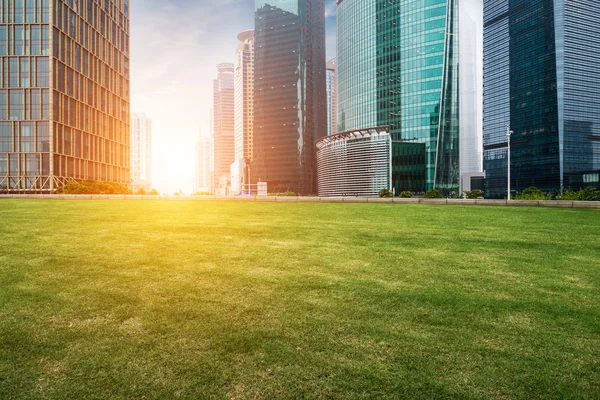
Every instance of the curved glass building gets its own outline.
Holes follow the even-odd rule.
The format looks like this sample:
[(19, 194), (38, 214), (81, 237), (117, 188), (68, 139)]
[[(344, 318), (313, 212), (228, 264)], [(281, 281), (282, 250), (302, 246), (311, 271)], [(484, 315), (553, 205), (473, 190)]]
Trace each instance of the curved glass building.
[(461, 174), (481, 172), (481, 135), (482, 95), (481, 91), (482, 17), (481, 0), (410, 0), (400, 1), (378, 0), (339, 0), (337, 13), (338, 111), (339, 130), (361, 129), (373, 126), (388, 126), (393, 142), (393, 187), (398, 191), (423, 192), (435, 187), (449, 194), (459, 194)]
[(380, 190), (390, 188), (391, 176), (391, 139), (387, 128), (373, 128), (346, 132), (326, 137), (317, 141), (318, 193), (321, 197), (344, 196), (377, 197)]
[(251, 178), (254, 183), (260, 181), (267, 182), (270, 191), (293, 191), (300, 194), (316, 194), (316, 155), (315, 141), (327, 134), (327, 119), (324, 0), (257, 0), (255, 4), (254, 97), (253, 157), (251, 168)]

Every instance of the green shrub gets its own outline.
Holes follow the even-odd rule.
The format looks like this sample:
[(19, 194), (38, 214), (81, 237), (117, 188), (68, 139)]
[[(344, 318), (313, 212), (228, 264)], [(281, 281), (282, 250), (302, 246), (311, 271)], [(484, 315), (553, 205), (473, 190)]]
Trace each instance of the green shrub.
[(94, 181), (87, 180), (89, 181), (70, 181), (57, 189), (57, 193), (62, 194), (130, 194), (133, 192), (127, 186), (112, 182)]
[(434, 188), (425, 193), (423, 197), (426, 198), (443, 198), (439, 191), (439, 190)]
[(413, 193), (410, 191), (401, 191), (399, 195), (400, 198), (411, 198), (413, 197)]
[(151, 189), (149, 193), (147, 194), (152, 195), (159, 195), (159, 192), (155, 189)]
[(476, 199), (483, 196), (484, 195), (484, 191), (476, 189), (476, 190), (467, 191), (463, 191), (467, 199)]
[(146, 188), (139, 188), (135, 193), (135, 194), (140, 195), (146, 195), (147, 193), (145, 189)]
[(557, 200), (570, 201), (576, 201), (580, 200), (580, 191), (575, 191), (567, 190), (559, 193), (556, 198)]
[(381, 189), (378, 194), (380, 198), (389, 198), (393, 197), (393, 194), (389, 189), (385, 188), (383, 189)]
[(557, 200), (578, 201), (600, 201), (600, 190), (593, 187), (586, 187), (585, 189), (581, 189), (577, 191), (568, 190), (560, 192), (557, 196)]
[(519, 193), (517, 192), (514, 197), (515, 200), (551, 200), (552, 197), (550, 193), (543, 192), (536, 187), (532, 186)]

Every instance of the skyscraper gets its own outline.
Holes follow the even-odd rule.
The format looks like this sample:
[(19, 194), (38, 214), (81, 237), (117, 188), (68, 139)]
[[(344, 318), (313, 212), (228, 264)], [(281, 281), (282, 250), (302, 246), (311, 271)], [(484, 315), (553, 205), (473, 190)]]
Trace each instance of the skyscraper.
[(254, 30), (247, 30), (238, 35), (239, 44), (236, 52), (235, 75), (235, 160), (246, 159), (251, 160), (253, 148), (252, 145), (253, 119), (254, 73)]
[(130, 141), (131, 157), (130, 166), (131, 164), (131, 178), (134, 191), (140, 188), (148, 190), (152, 184), (152, 120), (143, 114), (133, 114), (131, 118), (131, 137)]
[(253, 183), (259, 180), (266, 181), (270, 191), (292, 191), (303, 194), (316, 193), (316, 153), (315, 140), (327, 135), (327, 125), (325, 39), (324, 0), (257, 0), (255, 4), (255, 58), (254, 81), (254, 148), (252, 168)]
[(507, 129), (512, 130), (511, 143), (511, 188), (519, 192), (531, 185), (546, 191), (555, 192), (565, 188), (579, 189), (584, 186), (597, 186), (600, 172), (600, 10), (600, 2), (593, 0), (568, 1), (564, 0), (484, 0), (484, 52), (485, 56), (484, 75), (485, 88), (484, 129), (484, 165), (486, 172), (486, 196), (493, 198), (507, 197)]
[(200, 136), (195, 149), (195, 160), (196, 166), (194, 186), (194, 192), (210, 192), (211, 190), (210, 168), (211, 156), (211, 145), (210, 138), (204, 136)]
[(217, 78), (213, 82), (213, 130), (212, 134), (213, 162), (213, 184), (216, 191), (225, 194), (230, 174), (230, 167), (234, 160), (235, 135), (234, 124), (235, 119), (234, 110), (234, 65), (231, 63), (222, 63), (217, 66), (218, 74)]
[(481, 0), (442, 0), (434, 1), (412, 0), (399, 1), (369, 0), (338, 0), (337, 31), (338, 127), (340, 131), (388, 126), (393, 140), (393, 185), (396, 191), (407, 190), (422, 192), (436, 187), (447, 194), (460, 194), (460, 176), (481, 171), (481, 124), (482, 102), (480, 86), (481, 82), (482, 13)]
[(129, 160), (129, 0), (112, 2), (110, 7), (101, 6), (95, 1), (84, 2), (39, 0), (35, 1), (4, 1), (0, 18), (0, 65), (2, 77), (0, 91), (0, 191), (29, 192), (51, 191), (72, 179), (109, 181), (130, 184)]
[(327, 135), (330, 136), (337, 133), (337, 83), (336, 60), (334, 59), (328, 61), (326, 67), (326, 82), (327, 104), (327, 124), (328, 128)]

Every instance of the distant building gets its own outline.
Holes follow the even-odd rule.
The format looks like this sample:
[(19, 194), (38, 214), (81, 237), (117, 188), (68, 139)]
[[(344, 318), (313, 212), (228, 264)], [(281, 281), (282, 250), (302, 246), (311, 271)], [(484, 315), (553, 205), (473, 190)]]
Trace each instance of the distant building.
[(234, 127), (235, 123), (234, 102), (234, 65), (231, 63), (222, 63), (217, 66), (218, 72), (218, 76), (213, 82), (213, 129), (212, 134), (213, 182), (215, 191), (221, 189), (225, 189), (230, 176), (230, 167), (235, 159), (235, 131)]
[(129, 1), (104, 2), (82, 1), (1, 1), (0, 14), (0, 65), (2, 70), (0, 82), (0, 192), (50, 192), (72, 180), (87, 180), (106, 181), (130, 185), (130, 95), (129, 84), (130, 28)]
[(255, 0), (255, 39), (253, 159), (251, 170), (253, 183), (266, 180), (270, 191), (292, 191), (302, 194), (316, 193), (316, 140), (327, 135), (326, 63), (325, 56), (325, 16), (323, 0)]
[(481, 172), (482, 104), (481, 90), (483, 10), (481, 0), (392, 1), (344, 0), (337, 3), (337, 63), (338, 131), (346, 131), (381, 126), (389, 127), (393, 143), (393, 187), (398, 191), (424, 192), (435, 187), (447, 195), (460, 196), (460, 175)]
[(550, 192), (599, 185), (600, 165), (600, 2), (596, 0), (567, 1), (563, 0), (528, 1), (484, 0), (484, 31), (484, 168), (486, 172), (486, 198), (507, 198), (508, 174), (507, 129), (512, 130), (511, 143), (511, 189), (521, 191), (531, 186)]
[(390, 135), (386, 128), (374, 128), (363, 130), (351, 131), (330, 136), (321, 139), (317, 142), (318, 194), (324, 197), (343, 196), (377, 197), (380, 190), (391, 188), (391, 156), (392, 144)]
[(331, 136), (337, 133), (337, 75), (336, 60), (334, 59), (328, 61), (326, 67), (326, 81), (327, 103), (327, 124), (328, 130), (327, 135)]
[(194, 187), (193, 192), (212, 192), (211, 183), (211, 170), (210, 166), (211, 162), (211, 139), (205, 136), (201, 136), (196, 144), (195, 151), (195, 163), (196, 167), (195, 174)]
[(131, 178), (134, 191), (143, 188), (150, 191), (152, 184), (152, 120), (148, 118), (143, 114), (133, 114), (131, 118), (131, 136), (130, 140), (131, 160)]
[(248, 167), (253, 157), (254, 101), (254, 30), (247, 30), (238, 35), (239, 44), (236, 53), (235, 72), (235, 161), (231, 168), (231, 192), (236, 193), (241, 192), (244, 186), (250, 183)]

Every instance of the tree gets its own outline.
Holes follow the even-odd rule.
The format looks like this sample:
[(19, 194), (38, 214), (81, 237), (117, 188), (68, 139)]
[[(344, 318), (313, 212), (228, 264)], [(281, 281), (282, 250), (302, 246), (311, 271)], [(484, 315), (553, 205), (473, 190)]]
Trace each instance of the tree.
[(476, 199), (483, 196), (484, 195), (484, 191), (476, 189), (470, 191), (464, 190), (463, 192), (465, 195), (467, 199)]
[(385, 188), (383, 189), (381, 189), (378, 194), (380, 198), (389, 198), (393, 197), (393, 196), (392, 192), (389, 189)]

